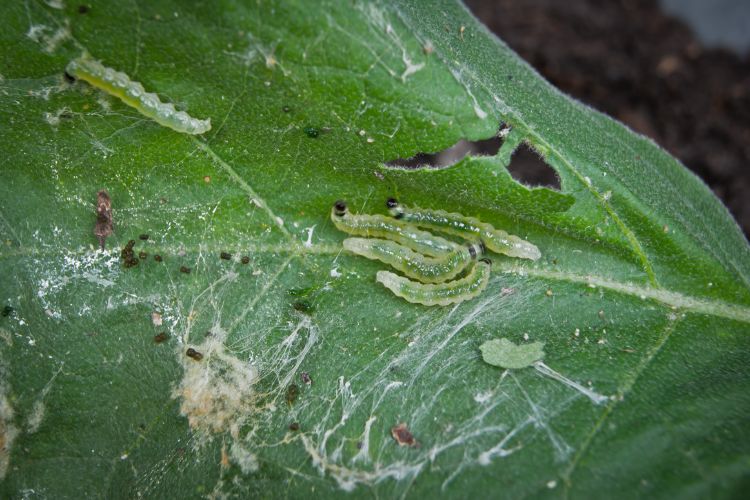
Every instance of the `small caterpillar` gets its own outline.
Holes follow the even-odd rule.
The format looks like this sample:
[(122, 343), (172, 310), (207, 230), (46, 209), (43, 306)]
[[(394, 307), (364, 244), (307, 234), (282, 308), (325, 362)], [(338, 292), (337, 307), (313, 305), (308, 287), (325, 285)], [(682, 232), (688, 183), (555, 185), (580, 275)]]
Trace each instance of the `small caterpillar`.
[(425, 284), (402, 277), (388, 271), (377, 271), (376, 280), (382, 284), (396, 295), (410, 302), (431, 306), (437, 305), (444, 306), (457, 303), (475, 298), (488, 286), (491, 264), (489, 260), (483, 259), (475, 264), (467, 275), (463, 278), (452, 281), (435, 284)]
[(148, 93), (140, 83), (131, 80), (125, 73), (119, 72), (105, 66), (85, 52), (81, 56), (73, 60), (67, 65), (66, 72), (70, 75), (83, 80), (96, 87), (118, 98), (125, 103), (159, 124), (181, 133), (194, 134), (203, 134), (211, 129), (211, 119), (202, 120), (194, 118), (183, 111), (177, 111), (172, 103), (163, 103), (155, 93)]
[(425, 283), (439, 283), (453, 278), (466, 268), (478, 255), (482, 255), (484, 251), (482, 243), (465, 245), (454, 244), (454, 250), (439, 257), (427, 257), (393, 241), (383, 239), (349, 238), (344, 240), (343, 245), (346, 250), (370, 259), (379, 260), (389, 265), (406, 275)]
[(456, 244), (445, 239), (434, 235), (428, 232), (417, 229), (414, 225), (381, 215), (351, 214), (348, 210), (347, 204), (339, 199), (334, 205), (331, 212), (331, 218), (335, 226), (342, 231), (357, 236), (382, 238), (394, 241), (416, 252), (436, 257), (442, 256), (455, 250)]
[(540, 259), (541, 254), (538, 248), (531, 243), (472, 217), (468, 217), (455, 213), (451, 213), (441, 210), (418, 209), (405, 207), (393, 198), (389, 198), (386, 204), (392, 216), (396, 219), (411, 223), (417, 226), (431, 229), (468, 239), (479, 239), (493, 252), (509, 256), (534, 260)]

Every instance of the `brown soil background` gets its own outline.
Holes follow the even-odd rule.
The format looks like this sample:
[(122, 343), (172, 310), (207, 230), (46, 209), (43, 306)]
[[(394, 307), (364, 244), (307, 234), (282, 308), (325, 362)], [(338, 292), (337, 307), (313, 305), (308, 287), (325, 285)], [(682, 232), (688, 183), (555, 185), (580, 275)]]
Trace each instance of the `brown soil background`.
[(553, 84), (565, 92), (623, 122), (636, 131), (652, 138), (705, 181), (730, 210), (747, 236), (750, 232), (750, 177), (747, 172), (750, 158), (750, 60), (723, 49), (705, 49), (684, 23), (663, 13), (655, 0), (576, 0), (565, 2), (558, 0), (464, 0), (478, 18)]

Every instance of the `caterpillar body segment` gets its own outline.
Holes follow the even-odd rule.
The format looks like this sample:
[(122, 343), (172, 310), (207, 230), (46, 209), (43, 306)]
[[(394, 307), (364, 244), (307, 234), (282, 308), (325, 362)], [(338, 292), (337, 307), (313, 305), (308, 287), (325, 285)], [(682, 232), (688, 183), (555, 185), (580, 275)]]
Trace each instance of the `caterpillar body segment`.
[(416, 252), (434, 257), (440, 257), (455, 250), (457, 244), (428, 232), (418, 229), (415, 225), (383, 215), (352, 214), (344, 201), (337, 201), (334, 205), (331, 212), (331, 219), (336, 228), (344, 232), (355, 236), (372, 237), (394, 241)]
[(488, 260), (484, 259), (477, 262), (466, 276), (456, 280), (433, 284), (427, 284), (411, 280), (388, 271), (378, 271), (376, 275), (376, 281), (382, 284), (396, 295), (410, 302), (430, 306), (440, 305), (445, 306), (458, 303), (475, 298), (486, 288), (489, 282), (491, 264)]
[(162, 102), (157, 94), (146, 92), (142, 84), (132, 80), (126, 74), (105, 66), (85, 52), (81, 56), (71, 61), (66, 68), (66, 72), (75, 78), (83, 80), (96, 87), (118, 98), (126, 104), (134, 108), (147, 117), (161, 125), (182, 133), (191, 134), (203, 134), (211, 129), (211, 119), (202, 120), (194, 118), (183, 111), (177, 111), (173, 104)]
[(438, 283), (452, 279), (461, 273), (470, 263), (483, 254), (483, 245), (479, 243), (465, 246), (454, 244), (454, 250), (439, 257), (427, 257), (393, 241), (373, 238), (349, 238), (343, 241), (343, 247), (353, 253), (375, 260), (379, 260), (408, 276), (424, 283)]
[(496, 228), (475, 218), (445, 211), (405, 207), (392, 198), (387, 201), (387, 206), (394, 219), (410, 223), (420, 227), (434, 230), (471, 240), (481, 240), (490, 251), (508, 256), (533, 260), (539, 259), (541, 254), (538, 248), (531, 243), (518, 237)]

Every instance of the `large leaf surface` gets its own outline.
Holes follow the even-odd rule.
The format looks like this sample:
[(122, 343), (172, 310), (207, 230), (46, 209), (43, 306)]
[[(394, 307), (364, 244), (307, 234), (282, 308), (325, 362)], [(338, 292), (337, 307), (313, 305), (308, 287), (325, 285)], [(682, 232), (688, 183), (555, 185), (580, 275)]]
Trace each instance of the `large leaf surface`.
[[(178, 2), (94, 2), (89, 10), (69, 2), (27, 2), (6, 6), (0, 44), (0, 148), (3, 164), (0, 185), (0, 298), (6, 307), (0, 320), (0, 468), (3, 496), (193, 496), (219, 494), (275, 496), (431, 494), (521, 496), (733, 495), (747, 482), (749, 463), (750, 260), (746, 242), (724, 208), (700, 182), (654, 144), (558, 93), (454, 2), (209, 2), (188, 6)], [(473, 215), (536, 243), (544, 256), (536, 263), (495, 256), (491, 285), (479, 298), (457, 306), (428, 308), (404, 302), (373, 281), (381, 265), (340, 252), (342, 237), (327, 218), (334, 199), (347, 199), (357, 212), (382, 212), (388, 195), (412, 204)], [(63, 79), (65, 65), (84, 50), (199, 118), (211, 117), (214, 129), (197, 139), (164, 128), (99, 90)], [(494, 135), (502, 121), (513, 128), (496, 157), (468, 158), (444, 170), (399, 171), (384, 167), (383, 162)], [(478, 346), (496, 337), (545, 342), (544, 366), (505, 371), (482, 362)], [(562, 192), (519, 186), (504, 169), (521, 140), (530, 143), (560, 175)], [(96, 250), (94, 200), (102, 187), (112, 195), (116, 230), (103, 253)], [(121, 266), (119, 250), (130, 239), (149, 256), (132, 269)], [(420, 446), (397, 446), (390, 429), (404, 422)], [(204, 354), (199, 362), (184, 355), (188, 346)]]

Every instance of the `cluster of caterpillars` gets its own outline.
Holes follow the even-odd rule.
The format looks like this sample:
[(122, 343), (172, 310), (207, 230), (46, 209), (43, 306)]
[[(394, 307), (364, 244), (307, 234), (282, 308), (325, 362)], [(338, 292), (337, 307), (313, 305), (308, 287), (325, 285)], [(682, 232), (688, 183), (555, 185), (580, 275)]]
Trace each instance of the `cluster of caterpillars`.
[[(331, 219), (338, 229), (356, 237), (344, 239), (343, 245), (345, 249), (355, 254), (386, 263), (405, 276), (388, 271), (378, 271), (375, 279), (398, 296), (410, 302), (429, 306), (454, 304), (477, 297), (487, 287), (492, 262), (482, 256), (488, 251), (513, 257), (537, 260), (541, 254), (535, 245), (472, 217), (445, 211), (405, 207), (391, 197), (386, 204), (391, 216), (350, 213), (345, 201), (337, 201), (332, 208)], [(461, 244), (422, 229), (428, 229), (464, 240)]]

